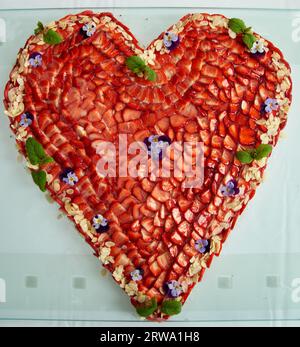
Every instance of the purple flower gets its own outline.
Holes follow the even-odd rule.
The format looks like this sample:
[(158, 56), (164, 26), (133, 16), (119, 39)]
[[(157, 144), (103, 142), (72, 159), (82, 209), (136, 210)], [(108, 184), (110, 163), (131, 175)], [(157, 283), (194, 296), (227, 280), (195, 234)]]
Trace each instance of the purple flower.
[(162, 159), (162, 155), (166, 147), (171, 144), (171, 141), (169, 137), (165, 135), (151, 135), (151, 136), (144, 139), (144, 143), (146, 144), (148, 150), (148, 154), (154, 159)]
[(88, 22), (90, 23), (86, 23), (81, 29), (81, 34), (87, 38), (93, 36), (95, 34), (96, 30), (96, 24), (93, 22)]
[(60, 179), (67, 184), (71, 185), (69, 186), (74, 186), (79, 180), (77, 176), (73, 170), (69, 168), (66, 168), (60, 175)]
[(277, 111), (279, 107), (279, 105), (277, 99), (267, 98), (265, 102), (264, 101), (264, 106), (265, 112), (268, 112), (269, 113), (273, 111), (273, 110)]
[(33, 52), (35, 53), (31, 53), (29, 57), (29, 62), (30, 66), (34, 67), (38, 67), (42, 65), (42, 55), (38, 52)]
[(209, 240), (203, 239), (198, 239), (195, 243), (195, 248), (199, 253), (203, 254), (208, 252), (210, 247), (210, 243)]
[(143, 273), (142, 269), (136, 268), (138, 269), (136, 269), (130, 273), (131, 277), (132, 280), (134, 281), (138, 281), (142, 280), (143, 276), (142, 277)]
[(165, 46), (168, 50), (172, 50), (176, 48), (180, 42), (179, 36), (177, 34), (170, 32), (165, 32), (163, 39), (163, 42)]
[(101, 215), (102, 214), (98, 214), (94, 216), (93, 221), (93, 226), (96, 231), (96, 232), (100, 233), (105, 232), (109, 230), (109, 227), (108, 220)]
[(226, 197), (233, 196), (234, 196), (240, 193), (238, 192), (240, 191), (238, 187), (237, 182), (236, 180), (232, 179), (226, 183), (226, 185), (221, 186), (221, 189), (220, 189), (223, 196), (228, 196)]
[(175, 280), (172, 280), (167, 282), (164, 284), (164, 288), (167, 296), (168, 295), (170, 297), (175, 298), (181, 295), (182, 291), (182, 288), (179, 282)]
[(19, 123), (20, 126), (26, 128), (32, 124), (33, 120), (33, 115), (31, 113), (27, 112), (26, 112), (21, 115), (21, 119)]

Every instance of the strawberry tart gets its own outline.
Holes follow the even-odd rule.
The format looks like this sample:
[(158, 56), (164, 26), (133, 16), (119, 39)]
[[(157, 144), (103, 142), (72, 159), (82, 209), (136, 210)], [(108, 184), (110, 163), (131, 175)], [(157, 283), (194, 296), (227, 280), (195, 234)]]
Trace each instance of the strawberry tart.
[[(132, 33), (110, 13), (96, 13), (87, 11), (74, 15), (70, 15), (46, 25), (40, 22), (19, 53), (5, 89), (4, 103), (19, 150), (24, 155), (34, 182), (43, 192), (47, 191), (72, 222), (115, 281), (129, 297), (139, 316), (158, 321), (179, 313), (190, 292), (197, 282), (201, 281), (214, 256), (219, 254), (225, 240), (261, 182), (270, 155), (286, 122), (291, 100), (292, 85), (289, 65), (278, 48), (255, 32), (241, 19), (203, 13), (186, 15), (152, 42), (147, 48), (142, 48)], [(162, 146), (171, 146), (173, 142), (202, 142), (204, 150), (204, 174), (202, 187), (184, 188), (185, 176), (160, 177), (153, 175), (131, 175), (103, 176), (97, 171), (97, 163), (102, 156), (96, 147), (103, 141), (117, 145), (120, 134), (126, 135), (128, 145), (138, 140), (154, 151), (158, 162), (162, 161)]]

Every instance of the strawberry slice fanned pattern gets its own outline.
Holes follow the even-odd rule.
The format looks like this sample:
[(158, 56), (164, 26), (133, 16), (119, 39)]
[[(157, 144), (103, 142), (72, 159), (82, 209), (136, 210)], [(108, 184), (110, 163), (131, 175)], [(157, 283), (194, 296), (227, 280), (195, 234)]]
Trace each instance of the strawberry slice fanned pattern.
[[(41, 23), (20, 52), (5, 89), (5, 108), (20, 151), (25, 156), (34, 181), (43, 191), (47, 190), (71, 220), (114, 279), (128, 295), (138, 314), (152, 320), (162, 320), (178, 313), (196, 283), (200, 281), (215, 255), (219, 255), (222, 245), (262, 180), (268, 157), (286, 123), (288, 110), (291, 103), (291, 87), (290, 68), (279, 49), (244, 25), (241, 20), (226, 18), (222, 15), (194, 14), (187, 15), (143, 49), (127, 28), (109, 13), (95, 13), (88, 11), (75, 15), (69, 15), (44, 27)], [(127, 134), (128, 145), (135, 141), (144, 142), (149, 149), (156, 148), (157, 159), (161, 159), (160, 146), (174, 142), (204, 142), (204, 182), (201, 188), (184, 188), (184, 178), (174, 176), (161, 178), (149, 175), (145, 177), (101, 177), (97, 171), (97, 163), (101, 156), (95, 149), (102, 140), (117, 144), (119, 134)]]

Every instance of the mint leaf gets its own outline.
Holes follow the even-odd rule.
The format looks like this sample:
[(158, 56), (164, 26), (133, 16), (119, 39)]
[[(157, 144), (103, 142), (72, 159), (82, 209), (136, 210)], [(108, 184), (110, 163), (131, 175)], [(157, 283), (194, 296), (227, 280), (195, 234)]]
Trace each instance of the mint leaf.
[(241, 33), (242, 33), (247, 29), (245, 24), (243, 20), (236, 18), (231, 18), (228, 23), (228, 27), (234, 32), (238, 34)]
[(157, 303), (156, 298), (152, 298), (151, 300), (148, 300), (144, 303), (137, 306), (136, 305), (136, 310), (139, 315), (143, 317), (147, 317), (151, 315), (157, 308)]
[(47, 181), (46, 176), (46, 172), (44, 171), (34, 171), (31, 173), (34, 183), (39, 187), (42, 192), (45, 192), (46, 190), (46, 183)]
[(181, 302), (176, 300), (167, 300), (162, 303), (161, 310), (164, 313), (171, 316), (174, 315), (178, 314), (181, 312), (182, 306)]
[(144, 73), (147, 80), (151, 81), (155, 81), (157, 76), (154, 70), (153, 70), (148, 66), (145, 63), (139, 56), (131, 56), (126, 59), (126, 64), (129, 69), (136, 74)]
[(128, 68), (132, 71), (137, 74), (145, 71), (146, 67), (146, 65), (144, 61), (138, 56), (131, 56), (126, 59), (126, 64)]
[(272, 151), (272, 146), (268, 144), (260, 144), (256, 150), (256, 160), (260, 160), (261, 159), (269, 156), (269, 155)]
[(40, 160), (40, 159), (36, 151), (36, 149), (40, 144), (35, 140), (31, 137), (29, 137), (26, 142), (25, 146), (27, 155), (29, 160), (32, 165), (35, 165), (39, 164)]
[(254, 35), (249, 33), (245, 33), (243, 36), (243, 41), (250, 50), (253, 46), (253, 45), (257, 39), (256, 38)]
[(155, 71), (150, 68), (151, 67), (146, 66), (145, 69), (145, 74), (146, 78), (150, 81), (155, 81), (157, 76)]
[(44, 27), (43, 23), (39, 21), (37, 24), (37, 28), (34, 30), (34, 34), (37, 35), (42, 32), (44, 31)]
[(55, 160), (51, 157), (47, 157), (43, 158), (40, 162), (41, 165), (50, 164), (48, 163), (53, 163), (54, 161)]
[(251, 163), (253, 160), (253, 156), (247, 151), (238, 151), (236, 154), (237, 159), (242, 163), (247, 164)]
[(55, 45), (60, 43), (64, 40), (63, 39), (60, 34), (55, 31), (51, 29), (49, 29), (45, 34), (44, 32), (43, 38), (44, 42), (51, 45)]
[(44, 149), (40, 143), (30, 136), (27, 140), (25, 145), (27, 156), (29, 160), (32, 165), (45, 164), (53, 162), (54, 160), (45, 153)]

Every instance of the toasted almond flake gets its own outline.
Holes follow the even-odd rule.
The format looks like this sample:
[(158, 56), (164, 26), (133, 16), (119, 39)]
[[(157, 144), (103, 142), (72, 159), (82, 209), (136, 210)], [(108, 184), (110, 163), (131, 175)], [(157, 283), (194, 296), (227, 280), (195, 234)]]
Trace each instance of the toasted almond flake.
[(103, 17), (101, 17), (101, 22), (105, 24), (110, 22), (112, 20), (111, 17), (105, 16)]
[(97, 24), (101, 23), (100, 22), (99, 18), (94, 16), (93, 18), (92, 18), (95, 23)]
[(233, 39), (235, 39), (237, 36), (237, 34), (233, 31), (230, 29), (228, 31), (229, 36)]
[(72, 201), (70, 200), (72, 199), (65, 197), (60, 200), (63, 200), (61, 201), (65, 203), (69, 203)]
[(132, 281), (129, 282), (129, 283), (125, 285), (125, 291), (129, 296), (133, 296), (137, 294), (138, 292), (138, 287), (136, 282)]
[(60, 183), (58, 179), (57, 179), (55, 180), (54, 180), (53, 184), (53, 188), (55, 192), (56, 192), (60, 191), (61, 187), (60, 188)]
[(202, 14), (198, 13), (197, 14), (193, 14), (191, 18), (193, 20), (201, 21), (205, 18), (204, 17)]
[(117, 282), (120, 282), (124, 277), (124, 273), (123, 275), (124, 270), (124, 266), (122, 265), (118, 266), (117, 266), (112, 274), (112, 275)]
[(47, 183), (50, 184), (51, 183), (53, 179), (53, 175), (47, 173)]
[(66, 190), (66, 192), (67, 194), (71, 195), (75, 192), (74, 191), (73, 189), (70, 189)]
[[(79, 224), (80, 226), (84, 232), (88, 232), (91, 227), (90, 223), (87, 219), (83, 219)], [(93, 235), (91, 234), (88, 235), (93, 237)]]
[(79, 214), (74, 216), (74, 220), (76, 224), (80, 224), (84, 218), (84, 216)]

